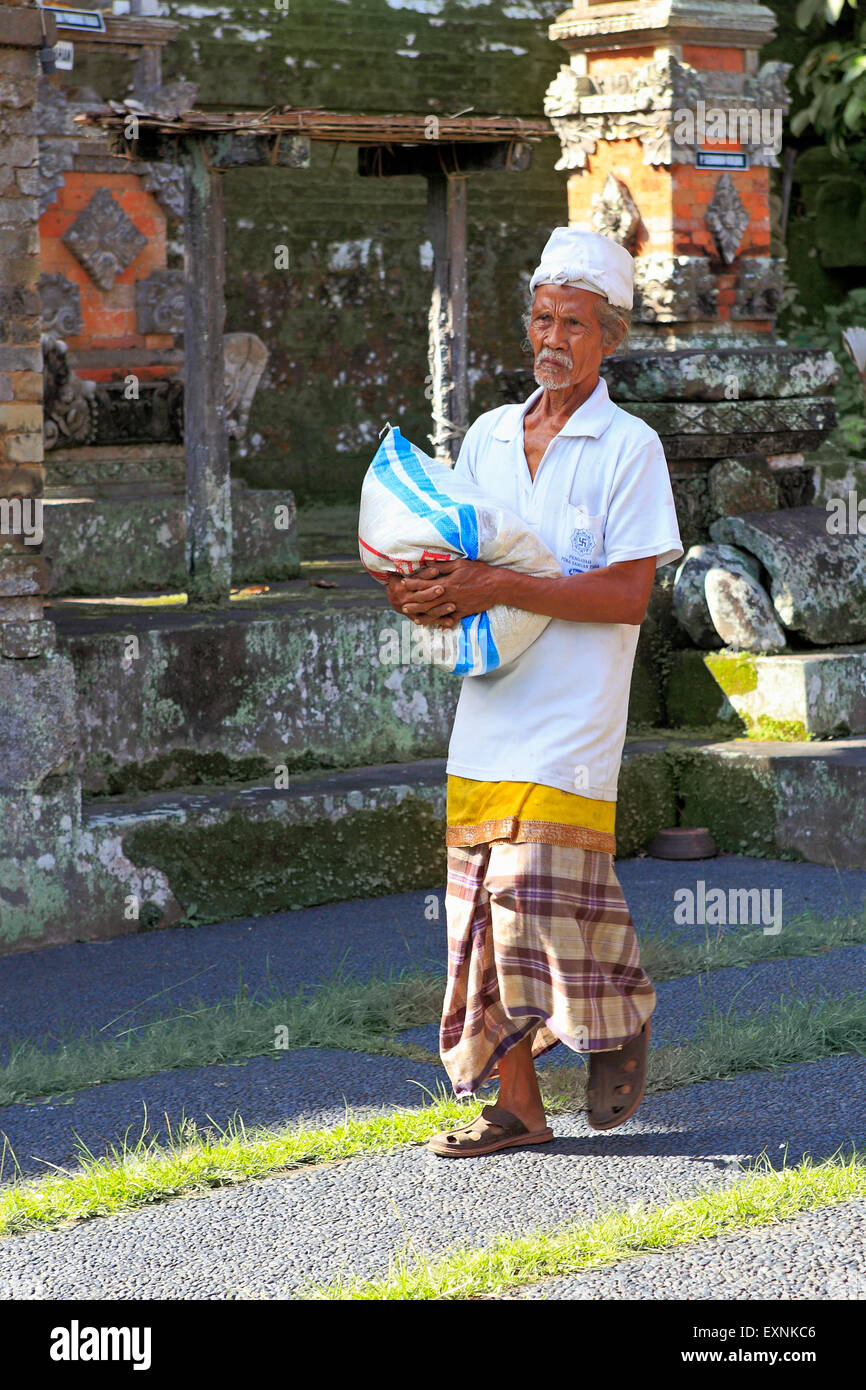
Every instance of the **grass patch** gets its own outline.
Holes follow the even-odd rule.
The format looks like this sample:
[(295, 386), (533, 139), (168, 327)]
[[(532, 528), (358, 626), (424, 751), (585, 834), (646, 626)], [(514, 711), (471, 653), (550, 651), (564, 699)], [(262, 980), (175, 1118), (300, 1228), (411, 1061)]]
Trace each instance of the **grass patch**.
[(338, 1281), (330, 1285), (315, 1287), (300, 1297), (345, 1301), (404, 1301), (468, 1299), (494, 1295), (519, 1287), (607, 1266), (630, 1256), (671, 1249), (758, 1227), (770, 1227), (804, 1212), (866, 1197), (866, 1155), (855, 1151), (847, 1158), (838, 1155), (817, 1164), (808, 1159), (793, 1167), (774, 1170), (766, 1158), (748, 1177), (725, 1189), (704, 1193), (672, 1203), (612, 1211), (597, 1220), (572, 1225), (551, 1233), (539, 1232), (520, 1237), (500, 1236), (482, 1249), (461, 1248), (434, 1260), (403, 1253), (392, 1259), (388, 1275), (376, 1280)]
[[(47, 1052), (26, 1039), (13, 1044), (0, 1073), (0, 1106), (43, 1097), (55, 1097), (93, 1085), (152, 1076), (169, 1069), (197, 1067), (267, 1055), (278, 1057), (280, 1049), (335, 1048), (437, 1063), (438, 1056), (415, 1044), (401, 1042), (393, 1036), (403, 1028), (439, 1022), (444, 983), (440, 974), (404, 972), (357, 982), (338, 973), (316, 990), (257, 997), (241, 985), (234, 999), (211, 1005), (198, 1003), (163, 1019), (131, 1025), (122, 1016), (109, 1036), (94, 1031)], [(641, 964), (655, 983), (730, 966), (742, 967), (794, 956), (818, 955), (840, 947), (866, 942), (866, 916), (825, 919), (805, 914), (786, 925), (777, 937), (760, 932), (708, 934), (696, 944), (676, 942), (659, 930), (641, 934)], [(285, 1029), (276, 1048), (277, 1029)]]
[[(428, 1105), (355, 1120), (349, 1112), (343, 1125), (320, 1129), (290, 1126), (276, 1131), (246, 1129), (241, 1118), (221, 1132), (217, 1127), (200, 1132), (187, 1124), (163, 1145), (146, 1138), (146, 1125), (138, 1139), (112, 1148), (106, 1156), (95, 1156), (81, 1144), (82, 1168), (43, 1178), (11, 1182), (0, 1189), (0, 1235), (62, 1225), (268, 1175), (303, 1165), (383, 1153), (404, 1145), (422, 1143), (436, 1131), (464, 1119), (477, 1103), (454, 1100), (441, 1086)], [(649, 1057), (647, 1090), (659, 1092), (695, 1082), (731, 1077), (748, 1070), (772, 1070), (833, 1055), (866, 1052), (866, 999), (853, 994), (842, 1000), (796, 1000), (741, 1021), (733, 1015), (711, 1015), (704, 1034), (697, 1042), (653, 1049)], [(574, 1112), (585, 1104), (586, 1068), (579, 1065), (544, 1071), (541, 1078), (546, 1107), (551, 1114)]]
[(94, 1032), (71, 1039), (60, 1048), (45, 1052), (29, 1041), (15, 1042), (0, 1073), (0, 1106), (44, 1096), (57, 1096), (91, 1085), (155, 1075), (168, 1069), (201, 1066), (306, 1048), (334, 1048), (405, 1057), (415, 1061), (437, 1061), (439, 1057), (416, 1045), (401, 1043), (388, 1036), (423, 1019), (440, 1017), (443, 984), (439, 976), (403, 973), (356, 982), (337, 975), (314, 992), (300, 988), (294, 995), (252, 996), (242, 984), (233, 1000), (207, 1005), (199, 1003), (166, 1018), (135, 1025), (122, 1018), (110, 1037)]

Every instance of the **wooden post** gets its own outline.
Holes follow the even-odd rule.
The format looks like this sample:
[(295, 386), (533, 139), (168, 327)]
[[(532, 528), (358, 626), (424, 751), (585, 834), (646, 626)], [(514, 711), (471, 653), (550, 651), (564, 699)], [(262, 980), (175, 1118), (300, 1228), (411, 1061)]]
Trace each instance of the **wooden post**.
[(436, 458), (449, 464), (455, 462), (468, 422), (466, 219), (466, 177), (450, 176), (440, 171), (428, 174), (428, 233), (433, 249), (433, 284), (429, 318), (428, 356), (433, 423), (432, 441)]
[(184, 338), (184, 428), (187, 492), (186, 554), (188, 603), (201, 607), (225, 605), (230, 601), (232, 557), (232, 526), (229, 453), (225, 419), (225, 393), (223, 356), (224, 300), (224, 224), (221, 176), (206, 163), (200, 140), (190, 136), (184, 146), (184, 266), (185, 288)]

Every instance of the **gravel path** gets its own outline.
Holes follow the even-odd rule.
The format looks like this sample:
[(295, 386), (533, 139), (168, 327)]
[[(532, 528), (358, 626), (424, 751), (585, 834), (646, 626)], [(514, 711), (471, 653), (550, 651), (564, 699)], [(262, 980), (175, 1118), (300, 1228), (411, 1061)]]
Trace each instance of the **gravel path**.
[[(165, 1014), (200, 999), (209, 1004), (235, 996), (241, 971), (250, 991), (313, 986), (330, 977), (342, 962), (347, 973), (364, 980), (379, 970), (445, 969), (444, 896), (442, 887), (431, 890), (439, 899), (440, 922), (426, 920), (427, 893), (412, 893), (328, 905), (264, 918), (139, 934), (103, 942), (77, 943), (0, 957), (0, 1057), (7, 1056), (10, 1038), (31, 1038), (50, 1046), (65, 1035), (101, 1027), (130, 1010), (121, 1027)], [(727, 856), (704, 861), (668, 862), (648, 858), (618, 861), (617, 870), (638, 928), (653, 925), (670, 931), (673, 937), (703, 938), (707, 928), (674, 926), (674, 890), (704, 881), (709, 887), (781, 888), (786, 921), (807, 906), (826, 915), (858, 907), (866, 897), (866, 871), (841, 871), (824, 866)]]
[[(76, 1134), (92, 1152), (103, 1153), (108, 1145), (140, 1134), (146, 1111), (151, 1138), (165, 1135), (165, 1111), (174, 1131), (183, 1114), (203, 1126), (209, 1117), (222, 1128), (238, 1110), (247, 1125), (282, 1125), (290, 1121), (329, 1124), (341, 1119), (347, 1104), (354, 1109), (422, 1104), (437, 1084), (449, 1085), (442, 1066), (334, 1050), (304, 1049), (240, 1062), (170, 1070), (149, 1078), (103, 1084), (75, 1092), (72, 1096), (0, 1108), (0, 1136), (6, 1135), (25, 1175), (45, 1172), (45, 1162), (77, 1166)], [(856, 946), (809, 957), (685, 978), (658, 984), (659, 1005), (653, 1017), (652, 1047), (698, 1034), (709, 1007), (742, 1015), (761, 1012), (781, 998), (843, 995), (853, 988), (866, 988), (866, 946)], [(404, 1031), (400, 1036), (438, 1053), (438, 1024), (428, 1024)], [(580, 1064), (578, 1055), (561, 1046), (539, 1059), (539, 1068)]]
[[(866, 1203), (859, 1201), (807, 1212), (770, 1228), (759, 1228), (666, 1251), (626, 1259), (608, 1268), (489, 1296), (491, 1300), (758, 1300), (863, 1300), (866, 1296)], [(778, 1344), (782, 1351), (796, 1345), (787, 1342)], [(777, 1320), (763, 1316), (758, 1325)], [(801, 1349), (810, 1347), (808, 1340), (799, 1345)]]
[[(445, 1075), (440, 1067), (399, 1059), (334, 1050), (302, 1049), (241, 1062), (167, 1071), (155, 1077), (100, 1085), (76, 1092), (73, 1097), (0, 1107), (0, 1137), (6, 1135), (24, 1176), (45, 1174), (47, 1161), (62, 1167), (78, 1167), (76, 1135), (80, 1136), (93, 1154), (103, 1154), (111, 1144), (121, 1144), (126, 1131), (132, 1144), (141, 1136), (146, 1114), (149, 1138), (166, 1139), (165, 1112), (175, 1134), (183, 1116), (201, 1126), (224, 1128), (238, 1111), (247, 1126), (278, 1127), (294, 1121), (323, 1127), (343, 1121), (347, 1105), (357, 1114), (423, 1103), (427, 1095)], [(12, 1180), (8, 1163), (2, 1180)]]
[(751, 1074), (647, 1097), (637, 1116), (612, 1135), (595, 1135), (580, 1114), (557, 1119), (553, 1144), (465, 1162), (439, 1159), (423, 1147), (302, 1170), (52, 1232), (36, 1233), (0, 1241), (0, 1288), (19, 1289), (30, 1280), (35, 1297), (220, 1299), (229, 1296), (278, 1298), (338, 1275), (382, 1275), (394, 1254), (407, 1247), (434, 1255), (459, 1242), (477, 1245), (499, 1233), (515, 1234), (558, 1225), (638, 1201), (657, 1202), (735, 1183), (743, 1176), (736, 1159), (755, 1156), (765, 1149), (772, 1161), (793, 1163), (806, 1151), (817, 1158), (862, 1139), (866, 1131), (866, 1072), (859, 1058), (834, 1058), (772, 1074)]

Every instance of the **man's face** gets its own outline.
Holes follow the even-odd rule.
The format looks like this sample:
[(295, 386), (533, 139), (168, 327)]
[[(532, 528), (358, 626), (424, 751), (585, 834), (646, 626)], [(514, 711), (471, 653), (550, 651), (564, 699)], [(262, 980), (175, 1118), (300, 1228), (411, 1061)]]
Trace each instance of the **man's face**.
[(534, 373), (537, 384), (549, 389), (564, 389), (580, 383), (597, 379), (603, 355), (601, 330), (593, 303), (602, 297), (584, 288), (542, 283), (535, 292), (529, 326), (529, 338), (534, 354)]

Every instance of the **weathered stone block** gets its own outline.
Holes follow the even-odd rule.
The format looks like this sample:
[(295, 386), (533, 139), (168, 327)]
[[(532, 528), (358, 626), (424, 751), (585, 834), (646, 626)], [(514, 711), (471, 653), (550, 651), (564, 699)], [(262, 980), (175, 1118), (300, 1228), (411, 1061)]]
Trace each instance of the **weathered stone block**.
[(746, 732), (746, 726), (713, 673), (709, 662), (725, 657), (732, 661), (755, 661), (747, 656), (734, 656), (725, 652), (709, 653), (689, 648), (671, 653), (670, 674), (665, 693), (666, 724), (673, 729), (717, 729), (736, 736)]
[(628, 401), (725, 401), (734, 389), (738, 400), (771, 399), (821, 395), (830, 392), (839, 376), (839, 367), (832, 353), (806, 349), (774, 348), (691, 349), (669, 352), (627, 352), (609, 357), (602, 365), (602, 372), (608, 383), (612, 399), (624, 404)]
[(786, 645), (785, 635), (778, 623), (769, 597), (753, 576), (734, 572), (726, 568), (713, 567), (706, 574), (704, 588), (707, 606), (713, 626), (726, 646), (736, 650), (755, 652), (780, 652)]
[(32, 661), (0, 659), (0, 747), (4, 751), (0, 763), (0, 789), (36, 788), (50, 774), (64, 770), (74, 750), (76, 739), (74, 669), (67, 656), (55, 653)]
[(720, 567), (758, 578), (760, 571), (759, 565), (752, 557), (729, 545), (698, 545), (690, 546), (675, 572), (673, 596), (673, 614), (696, 646), (710, 649), (722, 645), (722, 640), (715, 628), (707, 603), (705, 591), (706, 576), (711, 569)]
[[(92, 498), (62, 500), (47, 498), (45, 505), (45, 550), (53, 560), (52, 589), (53, 593), (112, 594), (146, 589), (185, 588), (187, 580), (185, 557), (185, 499), (183, 494), (164, 492), (149, 496)], [(235, 582), (261, 582), (294, 577), (298, 571), (296, 513), (291, 493), (237, 488), (232, 493), (233, 527), (233, 575)], [(285, 508), (285, 527), (275, 526), (275, 507)]]
[(710, 468), (708, 475), (708, 497), (712, 518), (754, 511), (773, 510), (779, 506), (779, 492), (778, 485), (766, 461), (759, 457), (720, 460)]
[(25, 371), (32, 372), (42, 372), (42, 352), (41, 347), (24, 348), (20, 347), (11, 348), (0, 345), (0, 371), (7, 372)]
[(849, 739), (824, 746), (808, 743), (738, 741), (680, 750), (674, 754), (682, 824), (707, 826), (721, 851), (740, 854), (798, 859), (845, 868), (866, 868), (866, 740)]
[(705, 655), (704, 660), (720, 690), (724, 692), (752, 737), (778, 740), (837, 739), (866, 732), (866, 649), (857, 646), (828, 651), (803, 652), (764, 656), (722, 652)]
[(782, 627), (802, 633), (807, 641), (823, 646), (866, 640), (866, 535), (829, 533), (827, 512), (814, 506), (719, 519), (709, 527), (715, 541), (733, 544), (756, 556), (770, 574), (772, 602)]
[(8, 436), (5, 441), (5, 453), (6, 459), (10, 464), (25, 463), (41, 463), (44, 456), (43, 438), (41, 431), (27, 434), (19, 433)]
[(42, 597), (18, 596), (19, 597), (0, 598), (0, 622), (15, 621), (34, 621), (42, 619), (43, 606)]
[(0, 623), (0, 656), (12, 659), (27, 659), (49, 654), (56, 649), (56, 631), (53, 623), (47, 619), (37, 621), (13, 621)]
[(28, 554), (7, 556), (0, 560), (0, 597), (8, 597), (39, 594), (44, 592), (47, 581), (47, 570), (43, 557), (38, 554)]

